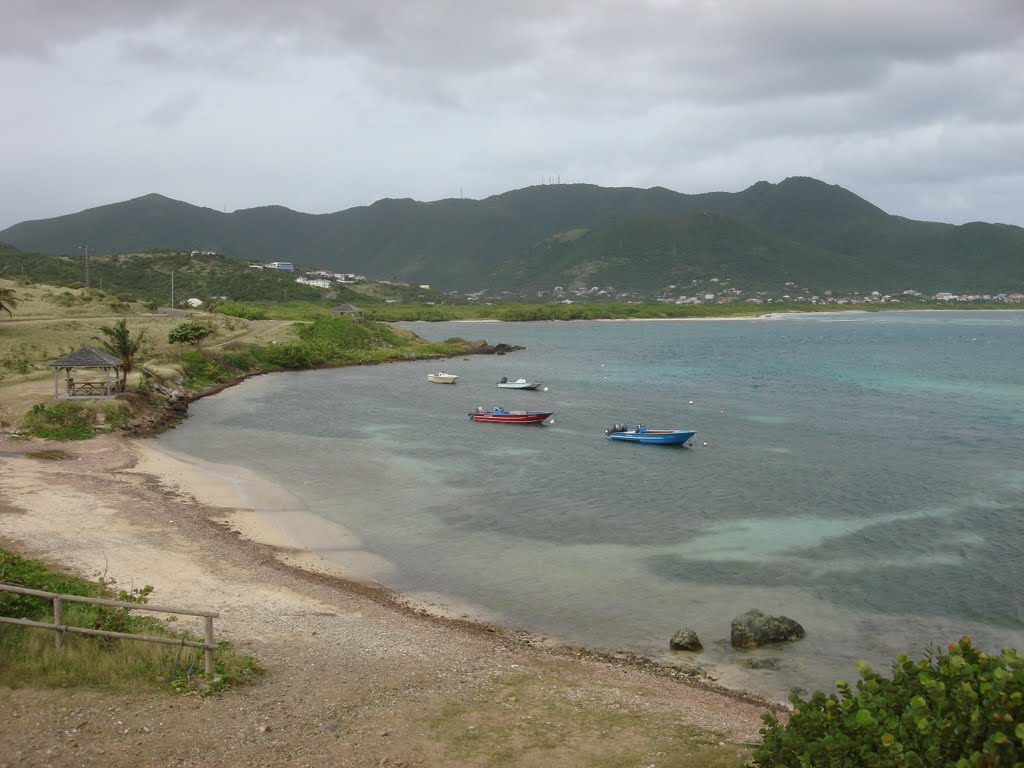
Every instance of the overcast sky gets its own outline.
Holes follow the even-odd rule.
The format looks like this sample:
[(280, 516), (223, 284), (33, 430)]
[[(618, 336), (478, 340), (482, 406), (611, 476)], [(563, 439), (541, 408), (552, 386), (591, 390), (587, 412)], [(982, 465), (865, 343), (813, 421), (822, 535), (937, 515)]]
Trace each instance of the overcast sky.
[(842, 186), (895, 215), (956, 223), (979, 220), (1024, 225), (1024, 0), (235, 0), (2, 0), (0, 15), (0, 229), (27, 219), (49, 218), (152, 193), (224, 211), (275, 204), (310, 213), (333, 212), (395, 196), (429, 201), (452, 197), (480, 198), (548, 181), (643, 187), (661, 186), (684, 193), (737, 190), (802, 174)]

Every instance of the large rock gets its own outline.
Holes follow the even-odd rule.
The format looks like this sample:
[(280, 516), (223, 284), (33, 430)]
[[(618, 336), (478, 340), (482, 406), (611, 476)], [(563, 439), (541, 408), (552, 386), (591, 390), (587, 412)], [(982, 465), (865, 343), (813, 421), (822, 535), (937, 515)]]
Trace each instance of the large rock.
[(701, 651), (703, 647), (695, 631), (689, 628), (682, 628), (670, 639), (670, 650), (695, 651)]
[(736, 617), (731, 623), (731, 645), (737, 648), (748, 648), (801, 639), (806, 633), (802, 626), (793, 619), (783, 616), (773, 617), (755, 609)]

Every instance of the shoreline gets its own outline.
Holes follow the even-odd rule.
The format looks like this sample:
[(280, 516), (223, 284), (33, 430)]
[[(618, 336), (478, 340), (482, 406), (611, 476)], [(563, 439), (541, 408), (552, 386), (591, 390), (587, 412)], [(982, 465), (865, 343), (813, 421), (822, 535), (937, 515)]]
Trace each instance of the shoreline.
[[(299, 581), (332, 587), (379, 606), (387, 612), (440, 627), (444, 631), (515, 646), (523, 650), (643, 671), (763, 712), (781, 705), (749, 691), (722, 686), (687, 671), (686, 665), (667, 665), (644, 657), (559, 645), (532, 634), (464, 616), (412, 598), (374, 581), (358, 568), (346, 569), (299, 544), (277, 512), (295, 516), (314, 533), (351, 538), (353, 546), (359, 543), (345, 528), (300, 509), (292, 494), (244, 468), (212, 464), (156, 447), (145, 439), (110, 433), (79, 444), (0, 439), (0, 468), (9, 482), (0, 492), (0, 543), (12, 544), (24, 555), (56, 563), (88, 577), (101, 575), (119, 585), (153, 583), (160, 595), (177, 594), (157, 601), (209, 608), (202, 596), (201, 563), (192, 562), (190, 547), (172, 546), (181, 526), (192, 536), (227, 543), (245, 557), (256, 557), (277, 572), (286, 572)], [(142, 489), (176, 501), (175, 506), (188, 508), (193, 516), (185, 521), (180, 514), (164, 520), (147, 509), (130, 522), (120, 520), (122, 509), (102, 503), (99, 487), (113, 476), (120, 492)], [(34, 459), (28, 454), (48, 450), (67, 451), (68, 457), (55, 460)], [(159, 542), (153, 542), (150, 526), (160, 529)], [(260, 497), (260, 506), (251, 505), (252, 493)], [(92, 482), (83, 482), (82, 469)], [(87, 462), (81, 469), (71, 462)], [(107, 548), (96, 543), (107, 539)], [(98, 475), (92, 468), (101, 463)]]

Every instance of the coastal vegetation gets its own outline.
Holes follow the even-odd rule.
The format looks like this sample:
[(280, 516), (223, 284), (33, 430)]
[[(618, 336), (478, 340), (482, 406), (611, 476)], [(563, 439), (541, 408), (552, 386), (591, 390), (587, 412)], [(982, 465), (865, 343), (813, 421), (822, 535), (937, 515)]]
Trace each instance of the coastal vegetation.
[(1019, 766), (1024, 758), (1024, 658), (1011, 647), (996, 654), (984, 653), (966, 636), (945, 650), (933, 649), (917, 661), (903, 654), (894, 661), (891, 678), (879, 674), (861, 662), (856, 690), (842, 679), (836, 683), (838, 694), (827, 695), (819, 690), (806, 700), (795, 694), (789, 698), (793, 707), (784, 725), (773, 712), (765, 716), (764, 740), (753, 756), (758, 768), (789, 768), (793, 766), (890, 766), (897, 768)]
[[(482, 343), (453, 337), (443, 342), (429, 342), (402, 328), (368, 320), (331, 316), (322, 306), (300, 301), (290, 319), (249, 319), (221, 313), (194, 313), (187, 317), (153, 312), (147, 305), (128, 297), (111, 297), (102, 291), (20, 282), (18, 319), (4, 321), (0, 330), (0, 428), (19, 428), (23, 433), (49, 439), (76, 440), (119, 429), (147, 419), (164, 408), (171, 394), (180, 389), (192, 397), (256, 373), (408, 359), (444, 357), (480, 351)], [(122, 396), (114, 401), (50, 402), (52, 373), (47, 362), (87, 345), (100, 347), (129, 364), (121, 379)], [(256, 318), (271, 314), (237, 303), (225, 307)]]
[[(203, 673), (202, 650), (187, 647), (69, 634), (63, 635), (59, 649), (54, 642), (55, 632), (0, 622), (0, 685), (60, 687), (83, 686), (125, 690), (153, 687), (185, 692), (191, 691), (212, 692), (225, 689), (253, 678), (261, 671), (254, 658), (236, 654), (228, 643), (221, 643), (215, 654), (216, 675), (208, 680)], [(41, 561), (26, 558), (0, 548), (0, 583), (53, 593), (145, 604), (154, 590), (150, 585), (125, 589), (101, 577), (91, 581), (57, 571)], [(134, 615), (129, 608), (65, 601), (64, 620), (68, 625), (107, 631), (198, 641), (202, 639), (187, 632), (174, 632), (168, 624), (151, 617)], [(0, 591), (0, 616), (53, 623), (52, 603), (50, 599)]]

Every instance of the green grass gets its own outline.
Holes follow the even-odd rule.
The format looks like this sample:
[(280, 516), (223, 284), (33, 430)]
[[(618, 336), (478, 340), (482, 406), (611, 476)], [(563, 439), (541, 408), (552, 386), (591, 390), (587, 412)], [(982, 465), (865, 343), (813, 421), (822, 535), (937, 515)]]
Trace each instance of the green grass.
[[(57, 634), (51, 630), (0, 623), (0, 686), (85, 687), (127, 691), (150, 688), (180, 691), (215, 692), (250, 679), (261, 672), (254, 658), (236, 654), (227, 643), (221, 643), (215, 654), (215, 675), (208, 679), (204, 673), (204, 651), (180, 646), (66, 634), (57, 647)], [(0, 583), (62, 594), (115, 599), (145, 604), (152, 587), (126, 591), (102, 581), (91, 581), (60, 572), (40, 562), (0, 548)], [(161, 622), (153, 615), (137, 615), (128, 609), (67, 601), (63, 619), (70, 626), (186, 640), (198, 640), (195, 631), (175, 630), (175, 621)], [(0, 591), (0, 615), (52, 623), (52, 600)], [(181, 617), (182, 624), (193, 621), (192, 617)]]

